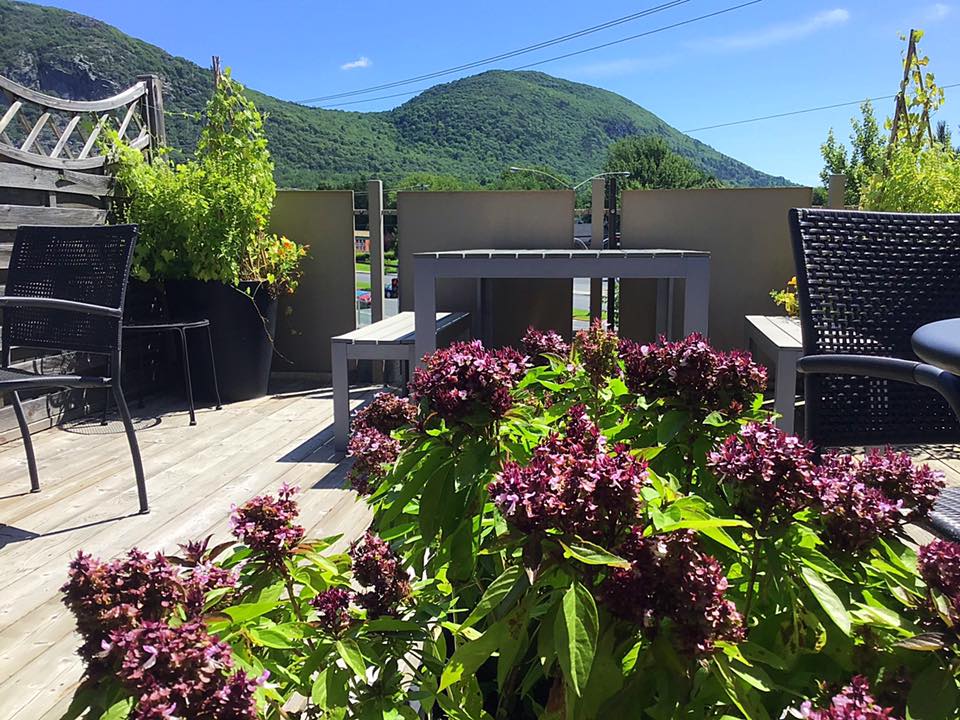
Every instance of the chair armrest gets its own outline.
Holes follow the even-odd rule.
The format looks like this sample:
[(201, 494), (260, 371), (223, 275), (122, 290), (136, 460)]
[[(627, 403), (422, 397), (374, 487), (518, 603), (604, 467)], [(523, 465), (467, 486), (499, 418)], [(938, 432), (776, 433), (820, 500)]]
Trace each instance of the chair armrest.
[(835, 374), (873, 377), (923, 386), (936, 391), (947, 401), (956, 416), (960, 421), (960, 376), (930, 364), (896, 358), (856, 355), (825, 354), (805, 356), (798, 359), (797, 368), (799, 372), (807, 374)]
[(90, 315), (102, 316), (120, 319), (123, 313), (122, 309), (55, 298), (47, 298), (0, 296), (0, 310), (6, 307), (17, 308), (30, 308), (67, 311)]
[(876, 356), (836, 354), (802, 356), (797, 363), (798, 371), (805, 374), (833, 374), (865, 376), (917, 384), (916, 369), (922, 363), (902, 359)]

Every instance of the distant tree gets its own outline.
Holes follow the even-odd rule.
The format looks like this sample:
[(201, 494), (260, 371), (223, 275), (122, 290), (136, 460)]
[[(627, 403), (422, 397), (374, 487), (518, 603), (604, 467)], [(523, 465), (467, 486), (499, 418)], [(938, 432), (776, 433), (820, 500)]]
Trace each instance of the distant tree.
[(872, 104), (866, 100), (860, 107), (862, 119), (851, 118), (850, 149), (838, 141), (831, 127), (827, 139), (821, 146), (821, 152), (825, 165), (820, 175), (824, 187), (828, 186), (830, 174), (841, 174), (847, 177), (844, 201), (846, 205), (859, 206), (862, 189), (869, 178), (882, 169), (885, 155), (886, 141), (874, 114)]
[(632, 136), (617, 141), (608, 147), (604, 168), (604, 172), (630, 172), (630, 177), (625, 180), (625, 189), (657, 189), (719, 187), (720, 183), (710, 175), (697, 168), (691, 161), (672, 150), (662, 138), (654, 136)]
[(437, 192), (448, 191), (461, 191), (477, 189), (475, 185), (454, 175), (425, 172), (415, 172), (405, 176), (390, 189), (395, 192), (403, 190), (410, 191), (416, 190)]

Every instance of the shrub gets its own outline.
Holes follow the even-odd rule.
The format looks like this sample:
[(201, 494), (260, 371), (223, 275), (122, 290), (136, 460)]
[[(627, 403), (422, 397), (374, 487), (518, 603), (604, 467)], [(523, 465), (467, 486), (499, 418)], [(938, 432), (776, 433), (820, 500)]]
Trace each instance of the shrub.
[[(859, 459), (833, 454), (818, 461), (805, 444), (771, 426), (760, 407), (758, 370), (747, 355), (718, 353), (700, 338), (636, 348), (596, 327), (569, 356), (547, 353), (547, 364), (529, 368), (514, 351), (489, 352), (477, 342), (437, 351), (417, 378), (418, 410), (385, 396), (356, 417), (357, 448), (378, 444), (368, 457), (358, 453), (374, 523), (346, 554), (328, 554), (331, 541), (305, 542), (291, 491), (255, 499), (236, 510), (237, 546), (188, 545), (180, 559), (135, 555), (134, 568), (78, 557), (64, 595), (88, 641), (109, 638), (104, 654), (88, 653), (88, 680), (76, 699), (79, 707), (124, 703), (113, 717), (136, 717), (149, 702), (129, 671), (142, 658), (124, 638), (168, 638), (168, 628), (188, 628), (180, 642), (197, 643), (217, 656), (217, 671), (206, 680), (217, 687), (236, 687), (237, 707), (251, 694), (260, 718), (414, 718), (413, 700), (423, 717), (476, 719), (617, 717), (714, 719), (953, 717), (957, 702), (960, 546), (937, 542), (915, 553), (906, 541), (904, 523), (925, 515), (942, 479), (892, 452)], [(184, 589), (198, 575), (205, 590), (199, 613)], [(110, 612), (120, 590), (134, 612)], [(162, 674), (155, 685), (161, 692), (179, 684)], [(687, 375), (689, 367), (709, 370), (706, 379)], [(658, 375), (641, 363), (655, 357)], [(90, 588), (112, 588), (91, 598)]]

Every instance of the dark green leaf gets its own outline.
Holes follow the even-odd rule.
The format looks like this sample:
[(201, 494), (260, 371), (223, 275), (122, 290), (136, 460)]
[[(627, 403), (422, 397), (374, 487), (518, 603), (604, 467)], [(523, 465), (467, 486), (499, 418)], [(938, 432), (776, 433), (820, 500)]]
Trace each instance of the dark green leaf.
[(367, 666), (366, 662), (356, 641), (351, 638), (344, 638), (337, 641), (335, 645), (338, 653), (347, 665), (356, 676), (366, 682)]
[(484, 617), (499, 605), (516, 584), (519, 579), (525, 574), (521, 565), (515, 564), (507, 567), (501, 575), (491, 582), (474, 608), (461, 625), (461, 628), (469, 627)]
[(601, 565), (624, 568), (630, 568), (630, 562), (589, 541), (578, 539), (568, 544), (560, 542), (565, 552), (565, 557), (572, 557), (580, 562), (590, 565)]
[(554, 631), (555, 648), (560, 666), (571, 690), (579, 697), (587, 684), (596, 651), (599, 627), (597, 609), (591, 592), (578, 581), (574, 581), (563, 597), (560, 611), (556, 617)]
[(907, 720), (955, 720), (958, 706), (958, 689), (952, 673), (940, 667), (939, 663), (933, 662), (915, 678), (907, 699)]
[(465, 677), (471, 677), (476, 671), (498, 648), (506, 631), (506, 626), (502, 623), (497, 623), (488, 628), (486, 632), (475, 640), (460, 645), (456, 650), (442, 673), (439, 689), (441, 691), (460, 681)]
[(842, 601), (824, 579), (815, 571), (809, 567), (804, 566), (799, 569), (803, 579), (815, 598), (830, 618), (846, 635), (850, 635), (852, 623), (849, 615)]

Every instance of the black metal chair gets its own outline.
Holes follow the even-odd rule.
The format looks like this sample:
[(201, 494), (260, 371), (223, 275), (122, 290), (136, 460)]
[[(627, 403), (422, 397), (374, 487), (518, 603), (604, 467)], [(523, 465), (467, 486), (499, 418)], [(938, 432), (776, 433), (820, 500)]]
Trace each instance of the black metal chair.
[(0, 394), (11, 394), (13, 407), (23, 438), (32, 492), (38, 492), (40, 488), (34, 451), (19, 393), (59, 388), (72, 389), (109, 388), (121, 416), (133, 461), (141, 514), (149, 511), (141, 456), (119, 377), (65, 374), (41, 374), (10, 367), (12, 348), (71, 351), (105, 356), (113, 368), (121, 368), (122, 314), (130, 267), (138, 234), (136, 225), (73, 227), (22, 226), (18, 228), (8, 271), (5, 295), (0, 298), (2, 313), (2, 366), (0, 370)]
[[(798, 370), (804, 374), (806, 438), (818, 446), (951, 442), (960, 441), (960, 377), (942, 367), (919, 360), (913, 350), (914, 332), (926, 324), (960, 316), (960, 215), (882, 213), (820, 209), (792, 209), (789, 216), (797, 274), (804, 356), (798, 361)], [(960, 539), (960, 490), (947, 489), (930, 517), (934, 531)]]
[[(149, 286), (144, 283), (131, 285), (131, 296), (137, 294), (137, 298), (128, 297), (124, 312), (123, 325), (124, 333), (142, 335), (171, 333), (178, 337), (185, 391), (187, 396), (191, 427), (197, 425), (187, 337), (188, 330), (206, 330), (213, 386), (217, 410), (222, 410), (209, 319), (203, 318), (187, 320), (174, 318), (170, 314), (163, 287)], [(104, 405), (102, 424), (105, 424), (109, 403), (109, 395)]]

